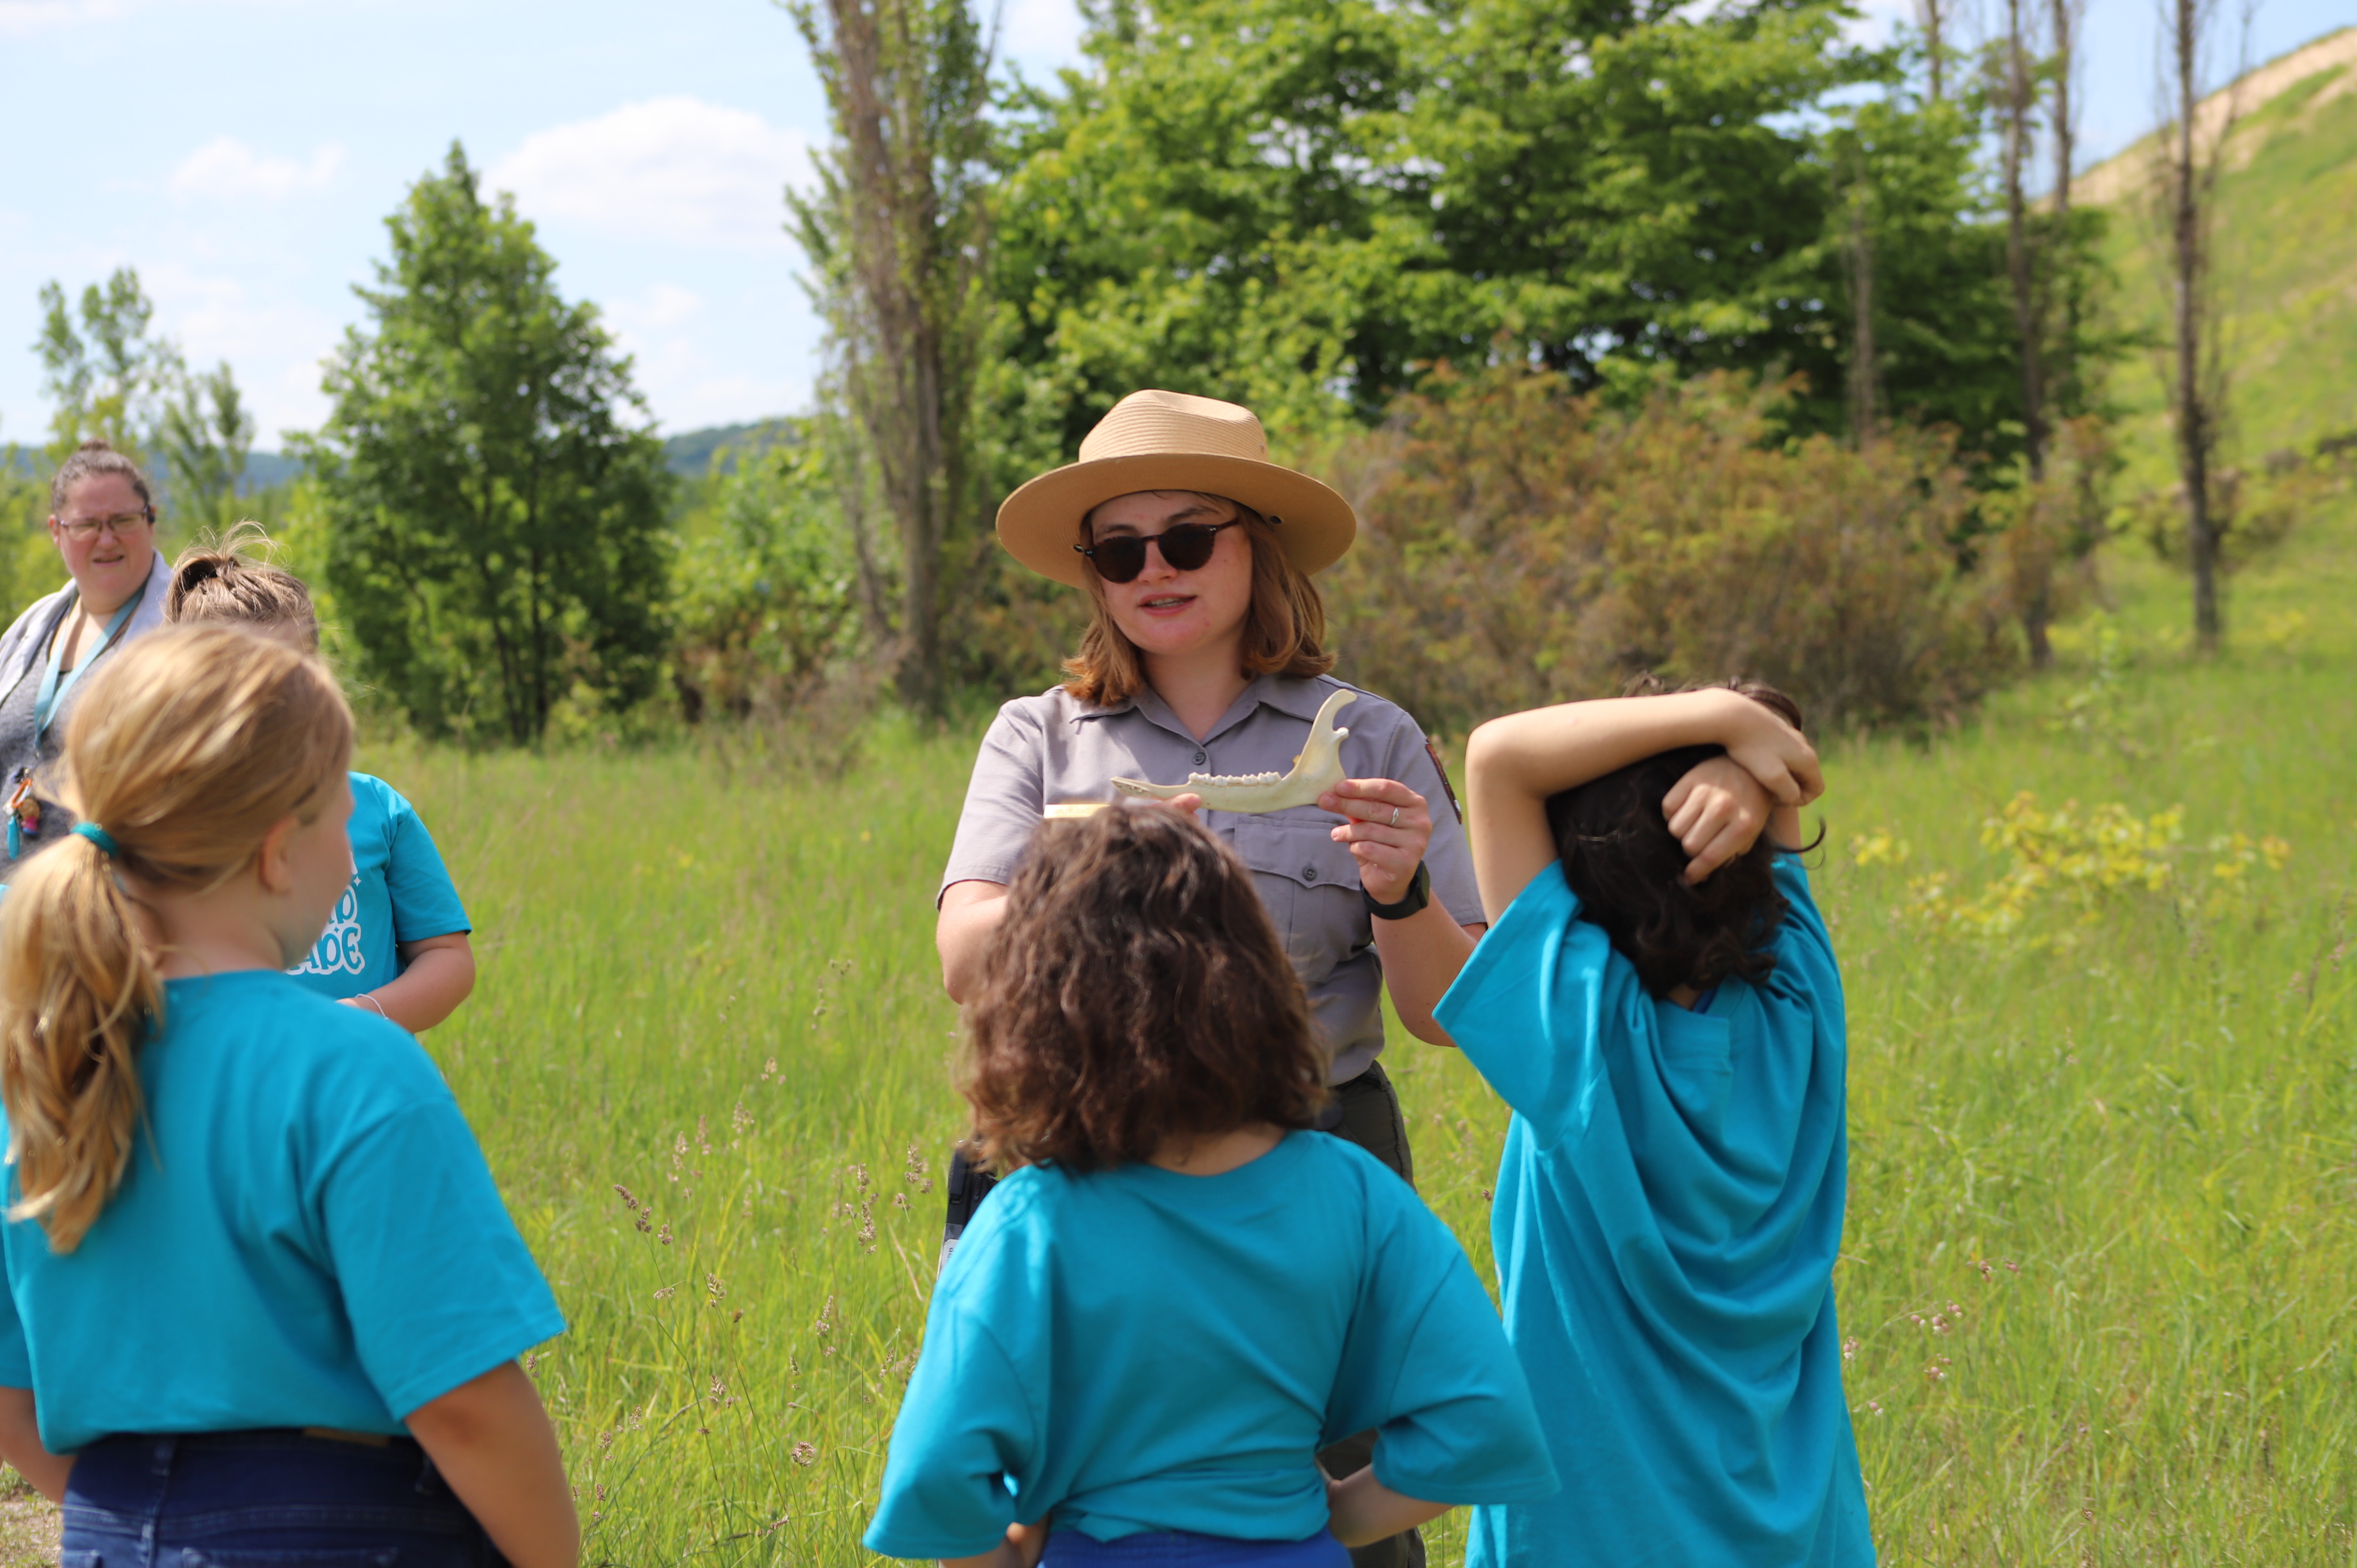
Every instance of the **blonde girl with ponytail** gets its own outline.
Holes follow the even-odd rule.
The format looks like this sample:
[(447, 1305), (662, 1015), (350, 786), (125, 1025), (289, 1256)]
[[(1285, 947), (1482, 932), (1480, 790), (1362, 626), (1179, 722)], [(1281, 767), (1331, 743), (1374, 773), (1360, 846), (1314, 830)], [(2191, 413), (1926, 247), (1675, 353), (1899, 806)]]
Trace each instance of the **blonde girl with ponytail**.
[(0, 1455), (63, 1508), (67, 1561), (167, 1562), (271, 1553), (429, 1564), (573, 1568), (579, 1537), (552, 1429), (516, 1356), (565, 1326), (438, 1070), (394, 1025), (319, 997), (284, 972), (313, 946), (348, 881), (351, 717), (318, 660), (246, 630), (202, 626), (156, 632), (111, 658), (71, 717), (62, 786), (78, 822), (68, 839), (22, 869), (0, 914), (0, 1088), (8, 1155), (0, 1235)]

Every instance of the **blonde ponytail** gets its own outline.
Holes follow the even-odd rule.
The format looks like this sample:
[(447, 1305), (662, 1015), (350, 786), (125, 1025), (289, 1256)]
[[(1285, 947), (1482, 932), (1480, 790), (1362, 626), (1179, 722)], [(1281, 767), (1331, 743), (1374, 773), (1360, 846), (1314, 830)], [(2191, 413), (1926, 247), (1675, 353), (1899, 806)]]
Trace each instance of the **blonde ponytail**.
[(161, 1022), (163, 987), (134, 908), (137, 891), (204, 893), (250, 865), (270, 827), (287, 817), (314, 821), (350, 760), (352, 721), (333, 679), (317, 660), (247, 631), (200, 625), (150, 633), (113, 654), (74, 711), (65, 747), (64, 801), (113, 842), (113, 854), (77, 833), (27, 864), (0, 908), (0, 1085), (20, 1195), (6, 1217), (40, 1219), (54, 1251), (71, 1252), (121, 1185), (135, 1144), (144, 1108), (136, 1061), (141, 1044)]

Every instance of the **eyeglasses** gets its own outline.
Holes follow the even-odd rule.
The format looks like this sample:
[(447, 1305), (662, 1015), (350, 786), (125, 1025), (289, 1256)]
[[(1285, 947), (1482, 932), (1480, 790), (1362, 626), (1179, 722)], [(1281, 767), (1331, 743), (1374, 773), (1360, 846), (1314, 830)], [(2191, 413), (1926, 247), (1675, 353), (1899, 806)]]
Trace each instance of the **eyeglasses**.
[(1158, 545), (1163, 560), (1173, 571), (1191, 571), (1203, 567), (1212, 556), (1218, 532), (1239, 524), (1232, 521), (1212, 525), (1189, 523), (1174, 526), (1155, 536), (1117, 535), (1090, 546), (1073, 545), (1074, 549), (1089, 560), (1102, 580), (1124, 585), (1136, 579), (1145, 568), (1148, 545)]
[(154, 521), (153, 509), (149, 509), (98, 519), (81, 519), (59, 522), (60, 530), (79, 542), (89, 542), (103, 532), (112, 532), (118, 539), (127, 536), (133, 530)]

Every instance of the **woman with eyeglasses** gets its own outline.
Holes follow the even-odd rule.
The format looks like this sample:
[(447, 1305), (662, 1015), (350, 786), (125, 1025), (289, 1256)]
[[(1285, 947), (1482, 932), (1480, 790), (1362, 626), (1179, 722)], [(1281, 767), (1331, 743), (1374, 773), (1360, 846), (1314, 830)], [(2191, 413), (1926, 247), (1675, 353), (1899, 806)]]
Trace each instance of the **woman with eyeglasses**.
[[(1318, 480), (1270, 462), (1260, 422), (1245, 408), (1200, 397), (1148, 390), (1125, 398), (1082, 444), (1079, 462), (1036, 478), (1008, 498), (997, 516), (998, 539), (1024, 565), (1087, 595), (1091, 619), (1062, 685), (1006, 703), (982, 745), (940, 894), (937, 940), (947, 991), (962, 1003), (980, 991), (982, 953), (1038, 824), (1054, 808), (1114, 802), (1115, 777), (1174, 785), (1193, 775), (1285, 774), (1303, 751), (1320, 707), (1337, 691), (1356, 693), (1340, 714), (1342, 779), (1310, 804), (1257, 815), (1201, 809), (1191, 795), (1178, 799), (1242, 856), (1303, 984), (1330, 1063), (1329, 1129), (1413, 1181), (1413, 1162), (1399, 1100), (1382, 1067), (1383, 985), (1409, 1033), (1445, 1043), (1430, 1016), (1483, 929), (1480, 899), (1461, 824), (1437, 760), (1417, 724), (1395, 704), (1335, 680), (1316, 574), (1347, 552), (1357, 529), (1349, 503)], [(1421, 1563), (1423, 1543), (1412, 1532), (1353, 1551), (1357, 1565)], [(1338, 1479), (1368, 1465), (1372, 1434), (1361, 1434), (1319, 1455)], [(1148, 1005), (1184, 1007), (1185, 997), (1147, 1000)], [(1118, 990), (1130, 977), (1108, 973), (1101, 983)]]
[(52, 482), (48, 531), (71, 580), (25, 610), (0, 638), (0, 781), (6, 801), (4, 868), (54, 843), (72, 830), (76, 819), (43, 786), (43, 770), (58, 759), (77, 691), (84, 678), (124, 641), (163, 626), (169, 567), (157, 549), (151, 488), (136, 464), (102, 441), (89, 441), (66, 459)]

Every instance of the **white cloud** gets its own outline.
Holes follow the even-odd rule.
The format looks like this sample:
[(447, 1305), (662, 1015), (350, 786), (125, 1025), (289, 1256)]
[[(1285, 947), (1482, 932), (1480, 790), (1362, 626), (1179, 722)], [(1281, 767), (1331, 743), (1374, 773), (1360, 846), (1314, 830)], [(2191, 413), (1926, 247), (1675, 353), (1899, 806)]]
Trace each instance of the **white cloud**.
[(280, 200), (298, 191), (323, 188), (331, 181), (346, 153), (341, 145), (328, 144), (315, 150), (307, 165), (290, 158), (262, 156), (233, 137), (223, 135), (190, 155), (175, 170), (169, 182), (173, 197), (183, 203), (199, 197)]
[(799, 132), (770, 126), (759, 114), (676, 95), (628, 105), (598, 118), (535, 133), (486, 173), (490, 188), (514, 192), (522, 209), (536, 219), (565, 219), (631, 238), (659, 237), (687, 244), (740, 246), (784, 245), (782, 188), (809, 179), (808, 140)]

